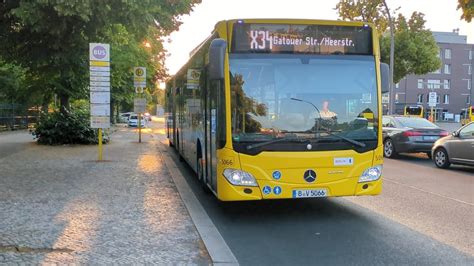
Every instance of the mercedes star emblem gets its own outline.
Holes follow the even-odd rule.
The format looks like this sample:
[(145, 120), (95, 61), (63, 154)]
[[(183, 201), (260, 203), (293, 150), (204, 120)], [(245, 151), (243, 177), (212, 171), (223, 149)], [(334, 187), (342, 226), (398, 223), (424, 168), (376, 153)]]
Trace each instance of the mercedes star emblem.
[(315, 171), (311, 170), (307, 170), (306, 172), (305, 170), (304, 177), (305, 181), (306, 181), (310, 183), (315, 181), (316, 180), (316, 176), (317, 176)]

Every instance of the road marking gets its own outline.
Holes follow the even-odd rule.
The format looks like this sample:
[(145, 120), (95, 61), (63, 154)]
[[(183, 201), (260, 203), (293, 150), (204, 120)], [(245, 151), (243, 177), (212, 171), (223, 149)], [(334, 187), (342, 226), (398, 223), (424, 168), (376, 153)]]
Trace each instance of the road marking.
[(187, 182), (174, 162), (169, 156), (163, 156), (165, 150), (163, 142), (159, 142), (159, 146), (160, 156), (164, 162), (177, 188), (179, 194), (186, 207), (197, 230), (207, 249), (213, 263), (214, 264), (239, 265), (238, 261), (217, 229), (201, 204), (192, 191)]
[(444, 198), (449, 199), (454, 201), (472, 206), (474, 206), (474, 204), (457, 199), (440, 194), (424, 190), (420, 188), (414, 186), (408, 185), (395, 181), (386, 178), (382, 178), (386, 181), (391, 182), (398, 185), (411, 188), (419, 191), (427, 193)]

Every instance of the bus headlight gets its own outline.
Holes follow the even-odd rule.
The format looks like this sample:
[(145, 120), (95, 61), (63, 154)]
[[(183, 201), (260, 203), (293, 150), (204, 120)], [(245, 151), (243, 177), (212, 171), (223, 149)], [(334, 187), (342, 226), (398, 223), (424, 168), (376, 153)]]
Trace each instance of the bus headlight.
[(379, 179), (382, 173), (382, 165), (378, 165), (369, 168), (365, 170), (359, 178), (359, 183), (366, 182), (375, 181)]
[(223, 173), (224, 176), (231, 184), (241, 186), (258, 186), (256, 181), (255, 179), (250, 173), (236, 169), (226, 168)]

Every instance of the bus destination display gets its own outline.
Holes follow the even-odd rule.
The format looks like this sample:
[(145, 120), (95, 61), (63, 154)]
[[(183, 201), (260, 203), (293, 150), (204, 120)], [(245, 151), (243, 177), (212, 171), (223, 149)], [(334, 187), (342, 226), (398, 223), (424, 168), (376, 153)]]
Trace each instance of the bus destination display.
[(235, 23), (233, 33), (232, 52), (239, 53), (295, 53), (318, 54), (349, 54), (368, 55), (372, 54), (371, 32), (371, 28), (367, 26), (356, 27), (352, 26), (316, 25), (295, 25), (267, 24), (255, 24)]

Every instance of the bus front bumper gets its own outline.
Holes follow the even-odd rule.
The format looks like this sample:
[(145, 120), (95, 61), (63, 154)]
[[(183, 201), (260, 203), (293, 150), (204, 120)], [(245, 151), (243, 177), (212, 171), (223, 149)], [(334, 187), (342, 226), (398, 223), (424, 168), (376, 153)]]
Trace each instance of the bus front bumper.
[(270, 180), (257, 180), (259, 187), (235, 186), (224, 180), (219, 184), (218, 196), (219, 200), (226, 201), (238, 201), (270, 199), (282, 199), (301, 198), (324, 197), (354, 196), (371, 195), (377, 195), (381, 193), (382, 187), (382, 176), (376, 181), (358, 183), (359, 177), (352, 177), (331, 182), (323, 183), (301, 184), (293, 184)]

